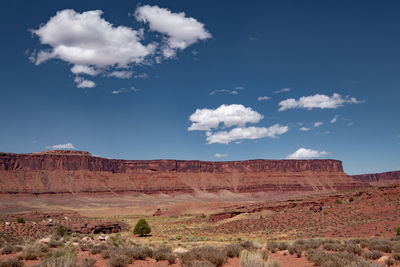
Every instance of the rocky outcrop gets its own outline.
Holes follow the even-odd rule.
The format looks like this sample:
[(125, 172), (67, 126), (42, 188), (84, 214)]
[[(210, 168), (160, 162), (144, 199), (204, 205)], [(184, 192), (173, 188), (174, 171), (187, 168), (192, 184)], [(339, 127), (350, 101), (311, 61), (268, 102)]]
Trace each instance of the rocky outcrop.
[(122, 225), (118, 222), (93, 221), (89, 221), (91, 222), (85, 222), (73, 224), (71, 226), (71, 231), (84, 234), (94, 233), (95, 234), (101, 233), (106, 234), (117, 233), (121, 231), (122, 229)]
[(390, 172), (377, 173), (369, 174), (353, 175), (352, 177), (355, 179), (360, 181), (366, 183), (373, 185), (383, 185), (396, 184), (400, 183), (400, 171), (392, 171)]
[(335, 160), (258, 160), (219, 162), (172, 160), (118, 160), (96, 157), (87, 152), (77, 151), (47, 151), (27, 154), (0, 153), (0, 193), (7, 194), (26, 194), (31, 195), (60, 194), (105, 194), (140, 193), (151, 194), (160, 193), (171, 194), (207, 192), (220, 192), (224, 190), (236, 193), (283, 192), (311, 192), (329, 190), (346, 190), (366, 186), (344, 173), (341, 161)]

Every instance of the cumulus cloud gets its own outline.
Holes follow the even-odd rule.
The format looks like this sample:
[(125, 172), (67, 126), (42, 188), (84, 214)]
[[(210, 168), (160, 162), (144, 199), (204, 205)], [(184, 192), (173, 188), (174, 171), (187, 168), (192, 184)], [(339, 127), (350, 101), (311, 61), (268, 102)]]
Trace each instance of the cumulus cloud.
[(45, 61), (55, 58), (60, 59), (74, 65), (86, 66), (101, 68), (115, 66), (123, 68), (132, 63), (141, 63), (145, 57), (153, 53), (155, 48), (154, 44), (143, 45), (140, 41), (142, 38), (142, 33), (131, 28), (123, 26), (116, 27), (112, 24), (101, 17), (103, 13), (101, 10), (95, 10), (79, 13), (71, 9), (66, 9), (59, 12), (46, 23), (36, 30), (32, 30), (33, 34), (37, 35), (40, 39), (41, 44), (48, 45), (52, 48), (48, 50), (43, 50), (38, 52), (35, 62), (38, 65)]
[(275, 94), (283, 93), (286, 92), (290, 92), (291, 90), (291, 88), (284, 88), (280, 89), (272, 92)]
[(271, 99), (271, 97), (267, 96), (260, 96), (256, 99), (259, 101), (263, 101)]
[(263, 117), (263, 116), (249, 107), (246, 107), (240, 104), (234, 104), (230, 105), (222, 105), (215, 109), (210, 109), (206, 108), (202, 109), (197, 109), (189, 118), (192, 123), (188, 130), (191, 131), (196, 130), (205, 131), (209, 131), (213, 128), (218, 128), (221, 123), (223, 123), (225, 127), (229, 127), (236, 126), (242, 127), (246, 125), (246, 123), (258, 123)]
[(319, 121), (314, 123), (314, 127), (318, 127), (324, 124), (324, 122)]
[(92, 88), (96, 86), (96, 83), (90, 80), (85, 79), (81, 77), (77, 76), (76, 78), (75, 76), (74, 82), (75, 82), (77, 87), (80, 88)]
[(173, 13), (168, 9), (155, 6), (144, 5), (137, 8), (135, 12), (135, 18), (139, 21), (149, 23), (149, 29), (166, 35), (162, 49), (163, 56), (166, 58), (174, 57), (177, 50), (182, 50), (200, 40), (211, 38), (211, 34), (205, 29), (204, 24), (191, 17), (187, 17), (184, 12), (178, 13)]
[(279, 125), (280, 124), (276, 124), (268, 128), (264, 127), (240, 127), (234, 128), (229, 131), (220, 131), (213, 133), (207, 131), (207, 143), (210, 144), (215, 143), (228, 144), (233, 141), (247, 139), (258, 139), (267, 137), (272, 138), (277, 138), (277, 136), (285, 133), (288, 131), (288, 127)]
[(301, 127), (300, 130), (303, 131), (307, 131), (311, 130), (311, 128), (303, 127)]
[(72, 149), (76, 149), (74, 145), (71, 143), (68, 143), (64, 144), (59, 144), (45, 147), (48, 149), (61, 150)]
[(329, 154), (329, 152), (323, 151), (314, 150), (305, 148), (299, 148), (298, 150), (293, 153), (288, 155), (286, 158), (287, 159), (307, 159), (316, 158)]
[(317, 94), (310, 96), (304, 96), (297, 100), (293, 98), (287, 99), (279, 103), (279, 111), (284, 111), (290, 109), (297, 109), (301, 108), (310, 110), (314, 108), (327, 109), (335, 109), (344, 106), (344, 104), (357, 104), (363, 102), (356, 99), (357, 98), (347, 96), (343, 98), (340, 94), (335, 93), (331, 96), (321, 94)]
[[(80, 13), (70, 9), (61, 10), (38, 28), (31, 31), (33, 35), (39, 37), (40, 43), (47, 47), (32, 54), (28, 57), (37, 65), (52, 59), (58, 59), (72, 65), (71, 72), (76, 75), (86, 75), (95, 76), (105, 72), (104, 76), (124, 79), (131, 78), (133, 67), (154, 62), (162, 63), (162, 53), (165, 58), (175, 57), (177, 50), (182, 50), (200, 40), (211, 38), (211, 34), (205, 29), (203, 24), (193, 18), (187, 16), (183, 13), (174, 13), (167, 9), (147, 5), (136, 8), (135, 18), (140, 21), (149, 23), (150, 30), (162, 33), (164, 37), (163, 41), (144, 44), (144, 29), (135, 29), (125, 26), (116, 26), (102, 18), (103, 10), (93, 10)], [(82, 80), (82, 82), (76, 82), (78, 87), (94, 87), (95, 83), (91, 81)], [(146, 74), (134, 76), (136, 78), (147, 78)]]
[(337, 119), (338, 119), (339, 115), (335, 115), (331, 120), (330, 123), (336, 123)]
[(227, 157), (228, 155), (229, 154), (217, 153), (213, 155), (215, 156), (214, 157), (218, 158)]

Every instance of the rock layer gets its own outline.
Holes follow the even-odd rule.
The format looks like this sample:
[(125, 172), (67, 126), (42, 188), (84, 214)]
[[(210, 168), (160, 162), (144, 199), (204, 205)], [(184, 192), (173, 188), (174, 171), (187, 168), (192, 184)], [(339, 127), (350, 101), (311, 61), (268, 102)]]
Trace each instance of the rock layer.
[(219, 162), (172, 160), (118, 160), (96, 157), (87, 152), (77, 151), (47, 151), (28, 154), (0, 153), (0, 193), (15, 194), (62, 194), (91, 193), (164, 193), (168, 194), (205, 192), (218, 192), (226, 190), (236, 193), (278, 192), (336, 190), (346, 190), (366, 186), (344, 173), (340, 160), (258, 160)]
[(368, 183), (372, 185), (384, 185), (395, 184), (400, 183), (400, 171), (392, 171), (390, 172), (377, 173), (369, 174), (353, 175), (352, 177), (355, 179), (365, 183)]

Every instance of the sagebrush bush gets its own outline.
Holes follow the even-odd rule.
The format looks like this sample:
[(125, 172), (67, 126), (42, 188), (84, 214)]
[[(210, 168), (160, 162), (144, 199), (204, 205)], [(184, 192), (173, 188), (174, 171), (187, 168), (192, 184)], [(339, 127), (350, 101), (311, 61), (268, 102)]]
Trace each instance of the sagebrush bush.
[(260, 252), (253, 251), (243, 250), (240, 255), (240, 266), (243, 267), (265, 267), (266, 265)]
[(20, 256), (22, 259), (29, 260), (37, 260), (42, 254), (40, 250), (38, 245), (37, 244), (35, 245), (29, 245), (24, 248)]
[(70, 235), (71, 234), (71, 230), (70, 228), (63, 225), (59, 225), (56, 230), (57, 234), (58, 235), (63, 237), (64, 236)]
[(267, 249), (272, 253), (276, 253), (274, 252), (278, 251), (278, 243), (274, 242), (268, 242), (267, 245)]
[(290, 245), (286, 242), (281, 242), (278, 244), (278, 248), (281, 252), (283, 250), (287, 250), (289, 246)]
[(224, 249), (227, 256), (227, 257), (232, 258), (241, 256), (240, 255), (240, 253), (243, 249), (243, 247), (238, 244), (230, 244), (226, 246), (225, 245)]
[(243, 241), (239, 243), (242, 248), (247, 250), (251, 250), (256, 249), (256, 248), (253, 243), (254, 242), (251, 242), (247, 240), (245, 241)]
[(100, 245), (95, 245), (91, 248), (90, 253), (93, 254), (93, 255), (102, 253), (102, 251), (108, 249), (106, 248), (108, 247), (103, 244), (98, 244)]
[(0, 263), (0, 267), (21, 267), (25, 266), (22, 260), (21, 259), (13, 258), (11, 259), (7, 259), (9, 260), (2, 262), (1, 260)]
[(48, 244), (51, 248), (56, 248), (62, 245), (64, 243), (60, 240), (51, 239)]
[(391, 241), (387, 240), (383, 240), (374, 239), (370, 241), (368, 248), (370, 250), (378, 250), (383, 252), (390, 253), (392, 252), (392, 248), (393, 244)]
[(381, 251), (375, 250), (371, 250), (373, 251), (367, 251), (363, 253), (364, 258), (369, 259), (375, 260), (381, 258), (383, 254)]
[(4, 246), (1, 250), (1, 254), (12, 254), (15, 250), (15, 246), (11, 245), (12, 244), (8, 244)]
[(82, 263), (82, 267), (94, 267), (96, 263), (96, 260), (91, 258), (85, 258)]
[(65, 257), (53, 258), (55, 257), (48, 258), (44, 260), (43, 261), (42, 263), (37, 266), (40, 267), (76, 267), (77, 265), (77, 261), (76, 257), (72, 257), (66, 256)]
[(150, 257), (150, 259), (153, 255), (153, 251), (151, 248), (144, 246), (133, 246), (135, 247), (126, 248), (124, 253), (130, 257), (137, 260), (143, 260), (148, 257)]
[(161, 261), (166, 260), (171, 264), (175, 263), (176, 257), (172, 252), (171, 248), (166, 246), (161, 246), (159, 247), (153, 251), (153, 258), (157, 261)]
[(222, 266), (222, 265), (227, 259), (227, 255), (224, 249), (208, 246), (204, 247), (194, 248), (187, 252), (183, 253), (179, 256), (182, 262), (185, 266), (190, 266), (192, 261), (198, 260), (199, 261), (208, 261), (215, 266)]
[(17, 223), (25, 223), (25, 219), (21, 217), (17, 217), (16, 220)]
[(113, 254), (109, 259), (108, 264), (110, 267), (127, 267), (131, 260), (127, 255), (118, 253), (117, 254)]

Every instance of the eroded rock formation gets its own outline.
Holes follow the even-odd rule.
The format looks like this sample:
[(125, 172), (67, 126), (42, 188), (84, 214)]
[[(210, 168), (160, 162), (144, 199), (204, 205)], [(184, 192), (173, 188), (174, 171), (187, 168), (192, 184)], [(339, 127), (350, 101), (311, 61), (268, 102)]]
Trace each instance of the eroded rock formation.
[(291, 192), (295, 191), (308, 192), (327, 190), (346, 190), (366, 186), (344, 173), (341, 161), (335, 160), (258, 160), (219, 162), (172, 160), (118, 160), (96, 157), (87, 152), (75, 151), (47, 151), (27, 154), (0, 153), (0, 193), (13, 194), (56, 194), (109, 193), (113, 194), (126, 193), (143, 193), (147, 194), (162, 193), (169, 194), (207, 192), (218, 192), (226, 190), (236, 193), (278, 192)]
[(353, 175), (352, 177), (362, 182), (371, 184), (372, 185), (384, 185), (395, 184), (400, 183), (400, 171), (393, 171), (389, 172), (377, 173), (369, 174)]

